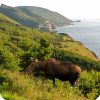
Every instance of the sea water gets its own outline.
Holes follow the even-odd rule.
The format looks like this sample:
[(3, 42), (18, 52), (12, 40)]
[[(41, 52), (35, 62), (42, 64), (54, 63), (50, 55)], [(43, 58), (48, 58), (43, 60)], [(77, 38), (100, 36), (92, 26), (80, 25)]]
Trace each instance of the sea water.
[(86, 47), (90, 49), (92, 51), (96, 53), (99, 58), (100, 58), (100, 20), (82, 20), (81, 22), (77, 22), (73, 23), (73, 25), (66, 26), (64, 27), (57, 27), (57, 29), (55, 29), (59, 32), (57, 33), (66, 33), (70, 35), (75, 41), (79, 41), (83, 43), (85, 46)]

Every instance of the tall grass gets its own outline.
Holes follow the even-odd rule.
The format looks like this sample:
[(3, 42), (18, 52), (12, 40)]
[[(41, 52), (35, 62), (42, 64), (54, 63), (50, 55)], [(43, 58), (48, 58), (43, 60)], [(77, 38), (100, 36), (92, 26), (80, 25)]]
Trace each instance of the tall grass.
[(57, 79), (56, 78), (56, 83), (57, 84), (53, 85), (51, 80), (41, 77), (37, 77), (25, 75), (20, 73), (21, 72), (12, 72), (8, 70), (2, 70), (0, 73), (0, 80), (2, 79), (2, 81), (0, 81), (1, 84), (0, 88), (1, 92), (0, 90), (2, 96), (7, 100), (74, 100), (72, 99), (77, 100), (86, 100), (86, 97), (83, 96), (81, 91), (76, 89), (76, 88), (71, 87), (70, 83), (68, 82), (63, 82)]

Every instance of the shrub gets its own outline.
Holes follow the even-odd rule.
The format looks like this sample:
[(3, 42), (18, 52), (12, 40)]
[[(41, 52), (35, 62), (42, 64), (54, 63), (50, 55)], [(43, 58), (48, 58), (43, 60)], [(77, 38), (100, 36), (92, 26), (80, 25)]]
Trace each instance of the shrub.
[(15, 59), (12, 53), (8, 50), (5, 49), (7, 48), (2, 48), (4, 49), (0, 49), (0, 64), (5, 68), (9, 69), (13, 71), (17, 71), (21, 69), (18, 65), (19, 64)]
[(82, 92), (86, 94), (92, 91), (95, 86), (95, 81), (89, 73), (86, 72), (88, 71), (83, 71), (80, 78), (80, 89), (82, 89)]

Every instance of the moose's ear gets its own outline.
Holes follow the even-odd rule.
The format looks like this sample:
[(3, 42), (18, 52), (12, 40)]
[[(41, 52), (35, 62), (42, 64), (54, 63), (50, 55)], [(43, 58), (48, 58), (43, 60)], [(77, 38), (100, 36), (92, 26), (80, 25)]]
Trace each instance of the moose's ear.
[(37, 62), (36, 58), (34, 57), (35, 58), (30, 57), (31, 60)]
[(30, 58), (33, 62), (35, 59), (31, 57)]
[(37, 62), (37, 60), (34, 56), (34, 61)]

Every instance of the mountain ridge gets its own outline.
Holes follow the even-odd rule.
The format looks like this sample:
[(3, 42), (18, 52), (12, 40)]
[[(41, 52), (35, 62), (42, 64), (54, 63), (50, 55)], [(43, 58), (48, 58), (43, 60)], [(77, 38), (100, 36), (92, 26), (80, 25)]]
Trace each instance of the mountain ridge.
[[(0, 9), (0, 13), (1, 13), (10, 18), (14, 20), (23, 25), (28, 27), (37, 29), (38, 28), (43, 24), (45, 24), (46, 21), (49, 21), (49, 25), (52, 26), (53, 26), (53, 25), (57, 27), (58, 26), (63, 26), (68, 25), (73, 22), (62, 15), (56, 12), (54, 12), (44, 8), (38, 7), (24, 6), (12, 7), (2, 4), (1, 3)], [(42, 27), (46, 27), (48, 28), (46, 24), (45, 26)], [(51, 28), (53, 27), (48, 27)], [(33, 10), (34, 9), (36, 10)]]
[[(27, 15), (27, 14), (24, 13), (20, 10), (18, 8), (6, 6), (7, 5), (2, 4), (0, 8), (0, 13), (1, 13), (10, 18), (25, 26), (32, 28), (38, 28), (38, 27), (41, 23), (42, 22), (38, 21), (38, 19)], [(43, 22), (45, 22), (44, 20)], [(38, 14), (38, 16), (39, 16), (39, 15)], [(42, 19), (42, 18), (41, 17), (41, 19)]]
[(52, 11), (45, 8), (38, 7), (32, 6), (19, 6), (16, 8), (20, 8), (18, 9), (23, 8), (28, 8), (35, 12), (46, 19), (52, 23), (56, 24), (57, 26), (64, 25), (70, 25), (68, 24), (72, 23), (72, 21), (62, 15), (57, 12)]

